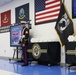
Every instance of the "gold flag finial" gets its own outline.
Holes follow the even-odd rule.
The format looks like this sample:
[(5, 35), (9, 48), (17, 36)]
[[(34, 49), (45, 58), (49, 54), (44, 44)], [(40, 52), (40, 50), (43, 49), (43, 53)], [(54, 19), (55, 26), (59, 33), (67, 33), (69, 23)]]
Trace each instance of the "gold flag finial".
[(66, 0), (62, 0), (62, 3), (66, 2), (64, 1)]

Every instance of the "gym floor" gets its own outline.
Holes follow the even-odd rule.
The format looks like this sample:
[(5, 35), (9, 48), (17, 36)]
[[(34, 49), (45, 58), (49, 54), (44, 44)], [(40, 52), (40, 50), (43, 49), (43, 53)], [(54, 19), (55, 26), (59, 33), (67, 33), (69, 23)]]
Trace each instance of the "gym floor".
[[(22, 75), (76, 75), (76, 67), (73, 66), (72, 68), (71, 66), (69, 70), (66, 66), (66, 69), (65, 67), (57, 66), (49, 66), (34, 64), (30, 64), (27, 66), (23, 67), (21, 66), (22, 62), (10, 61), (7, 59), (0, 59), (0, 75), (19, 75), (17, 74)], [(13, 73), (17, 73), (15, 74), (1, 74), (5, 71), (12, 72)]]

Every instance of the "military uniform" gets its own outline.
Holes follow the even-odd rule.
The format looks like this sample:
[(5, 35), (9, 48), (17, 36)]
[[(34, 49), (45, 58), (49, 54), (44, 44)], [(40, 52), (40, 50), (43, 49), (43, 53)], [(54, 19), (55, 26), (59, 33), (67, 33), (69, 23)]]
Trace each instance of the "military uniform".
[[(22, 35), (21, 39), (19, 43), (21, 43), (22, 49), (22, 53), (24, 64), (23, 66), (28, 65), (28, 61), (27, 52), (28, 42), (29, 32), (29, 28), (28, 30), (25, 26), (22, 30)], [(25, 46), (22, 45), (25, 44)]]

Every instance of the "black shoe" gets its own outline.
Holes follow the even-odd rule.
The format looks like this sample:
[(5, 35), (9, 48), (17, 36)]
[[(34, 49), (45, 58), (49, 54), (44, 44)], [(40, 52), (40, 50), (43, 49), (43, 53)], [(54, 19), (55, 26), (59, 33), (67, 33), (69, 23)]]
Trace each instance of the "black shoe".
[(24, 64), (26, 63), (22, 64), (22, 66), (28, 66), (28, 64)]

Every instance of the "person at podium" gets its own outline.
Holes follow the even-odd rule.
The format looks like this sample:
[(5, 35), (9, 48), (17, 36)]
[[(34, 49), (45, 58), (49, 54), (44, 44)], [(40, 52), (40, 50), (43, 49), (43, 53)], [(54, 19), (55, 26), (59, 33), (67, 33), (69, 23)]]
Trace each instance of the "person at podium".
[(29, 32), (29, 30), (30, 29), (26, 28), (26, 21), (22, 21), (20, 22), (22, 27), (21, 39), (19, 40), (19, 44), (21, 44), (22, 49), (22, 53), (24, 64), (23, 62), (22, 66), (27, 66), (28, 64), (27, 49), (28, 45)]

